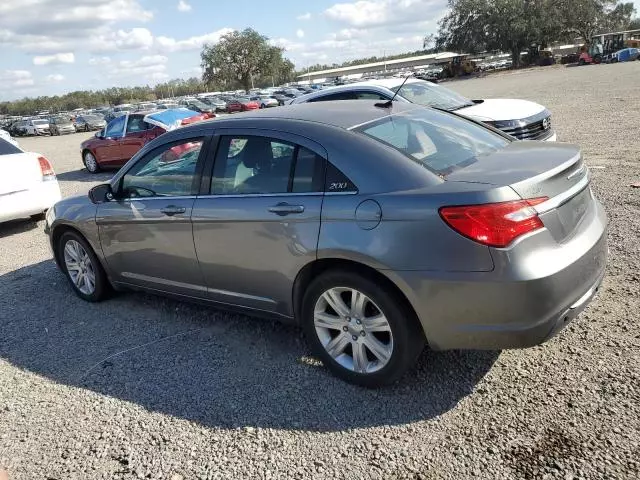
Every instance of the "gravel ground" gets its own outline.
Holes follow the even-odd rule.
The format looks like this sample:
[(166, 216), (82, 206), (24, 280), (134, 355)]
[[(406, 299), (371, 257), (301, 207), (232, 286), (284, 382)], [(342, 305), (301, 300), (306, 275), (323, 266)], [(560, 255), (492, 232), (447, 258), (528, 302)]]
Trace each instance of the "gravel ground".
[[(450, 87), (471, 97), (521, 97), (539, 102), (551, 108), (560, 139), (581, 144), (592, 168), (594, 189), (610, 214), (610, 264), (602, 292), (581, 317), (546, 345), (522, 351), (424, 353), (417, 370), (395, 386), (377, 391), (362, 390), (333, 378), (310, 355), (299, 330), (258, 318), (249, 318), (141, 294), (123, 294), (98, 305), (78, 300), (53, 264), (40, 223), (18, 222), (0, 226), (0, 462), (14, 479), (130, 479), (297, 478), (462, 479), (466, 478), (585, 479), (639, 478), (640, 474), (640, 328), (636, 320), (640, 305), (640, 191), (628, 185), (640, 180), (638, 127), (640, 62), (577, 68), (549, 68), (448, 83)], [(64, 196), (82, 192), (110, 175), (91, 176), (80, 169), (79, 144), (85, 133), (64, 137), (22, 139), (23, 147), (44, 153), (56, 167)]]

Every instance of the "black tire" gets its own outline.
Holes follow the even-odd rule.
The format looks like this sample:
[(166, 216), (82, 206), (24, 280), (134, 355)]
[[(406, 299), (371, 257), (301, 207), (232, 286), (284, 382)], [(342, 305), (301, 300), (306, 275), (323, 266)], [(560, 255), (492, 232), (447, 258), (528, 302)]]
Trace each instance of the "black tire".
[[(84, 300), (90, 302), (98, 302), (106, 298), (110, 290), (110, 286), (103, 268), (93, 250), (85, 239), (79, 234), (73, 231), (67, 231), (59, 238), (56, 249), (61, 269), (67, 278), (71, 286), (77, 295)], [(95, 275), (95, 287), (92, 294), (87, 294), (80, 291), (73, 281), (69, 273), (65, 260), (64, 250), (67, 243), (72, 240), (78, 242), (83, 248), (88, 255)]]
[(585, 64), (585, 63), (584, 59), (579, 59), (578, 64), (580, 66), (586, 65)]
[[(409, 305), (399, 295), (373, 280), (362, 275), (348, 270), (332, 270), (324, 273), (311, 282), (304, 295), (301, 322), (305, 335), (313, 350), (333, 374), (347, 382), (369, 388), (375, 388), (390, 384), (396, 381), (414, 365), (425, 345), (425, 337), (419, 322)], [(353, 288), (365, 294), (379, 309), (386, 317), (393, 336), (393, 351), (386, 365), (373, 373), (358, 373), (341, 365), (326, 351), (319, 338), (314, 323), (314, 309), (319, 298), (328, 290), (337, 287)]]

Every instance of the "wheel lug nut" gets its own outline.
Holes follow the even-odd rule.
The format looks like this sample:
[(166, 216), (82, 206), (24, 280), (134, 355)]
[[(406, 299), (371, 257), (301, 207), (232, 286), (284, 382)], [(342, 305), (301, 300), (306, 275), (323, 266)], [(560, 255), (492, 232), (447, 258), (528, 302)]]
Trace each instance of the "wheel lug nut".
[(362, 321), (361, 323), (361, 320), (357, 319), (356, 322), (356, 324), (361, 325)]
[(348, 327), (346, 326), (344, 326), (343, 329), (343, 331), (346, 331), (344, 332), (348, 331)]
[(364, 337), (365, 335), (366, 337), (366, 333), (363, 329), (360, 334), (360, 335)]
[(355, 335), (353, 335), (352, 338), (354, 341), (357, 340), (358, 337)]
[(348, 315), (346, 318), (345, 316), (345, 320), (349, 322), (351, 321), (351, 319)]

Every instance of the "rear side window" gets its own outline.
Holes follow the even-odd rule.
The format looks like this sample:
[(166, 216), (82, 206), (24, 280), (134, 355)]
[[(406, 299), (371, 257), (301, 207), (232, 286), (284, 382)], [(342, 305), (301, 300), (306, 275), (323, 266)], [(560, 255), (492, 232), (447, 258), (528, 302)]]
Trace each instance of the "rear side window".
[(480, 157), (494, 152), (503, 148), (511, 142), (507, 139), (482, 126), (446, 113), (424, 109), (415, 109), (402, 114), (391, 115), (359, 127), (355, 130), (396, 149), (434, 173), (445, 176), (454, 171), (478, 162)]
[(22, 153), (22, 151), (17, 147), (11, 143), (1, 138), (0, 139), (0, 155), (8, 155)]
[(353, 100), (357, 99), (355, 92), (348, 91), (346, 92), (339, 92), (337, 93), (324, 95), (316, 98), (310, 99), (309, 102), (337, 101), (340, 100)]
[(211, 189), (211, 193), (215, 195), (274, 194), (321, 192), (323, 188), (324, 172), (324, 159), (305, 148), (279, 139), (257, 136), (227, 136), (221, 138), (215, 161)]

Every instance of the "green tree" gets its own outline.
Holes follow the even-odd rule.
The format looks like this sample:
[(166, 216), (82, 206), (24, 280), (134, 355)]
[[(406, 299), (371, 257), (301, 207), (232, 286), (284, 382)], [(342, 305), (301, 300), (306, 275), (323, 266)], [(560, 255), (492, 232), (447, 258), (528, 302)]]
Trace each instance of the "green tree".
[(622, 3), (616, 0), (560, 0), (557, 5), (562, 23), (565, 31), (579, 35), (586, 42), (590, 42), (593, 36), (599, 33), (603, 33), (627, 28), (635, 11), (633, 2)]
[(202, 67), (204, 71), (203, 79), (208, 85), (222, 88), (239, 83), (247, 90), (251, 89), (253, 80), (270, 75), (281, 75), (278, 69), (283, 66), (292, 66), (291, 62), (286, 63), (283, 57), (284, 49), (270, 45), (267, 38), (252, 29), (248, 28), (241, 32), (235, 31), (223, 36), (217, 44), (204, 46), (201, 53)]

